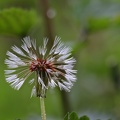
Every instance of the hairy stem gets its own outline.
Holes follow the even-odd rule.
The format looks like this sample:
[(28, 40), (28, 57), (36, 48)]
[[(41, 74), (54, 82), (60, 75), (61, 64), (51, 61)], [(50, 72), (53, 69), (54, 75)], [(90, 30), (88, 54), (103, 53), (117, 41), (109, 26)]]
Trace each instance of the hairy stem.
[(46, 114), (45, 109), (44, 98), (40, 97), (41, 110), (41, 114), (42, 120), (46, 120)]

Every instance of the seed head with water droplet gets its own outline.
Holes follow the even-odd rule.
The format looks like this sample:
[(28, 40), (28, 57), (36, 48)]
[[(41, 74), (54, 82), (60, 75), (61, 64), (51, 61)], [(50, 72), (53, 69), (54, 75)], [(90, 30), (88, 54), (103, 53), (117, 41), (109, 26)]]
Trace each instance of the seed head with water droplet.
[(56, 86), (57, 86), (61, 89), (60, 90), (70, 91), (71, 88), (76, 80), (76, 70), (73, 70), (74, 65), (76, 61), (75, 60), (71, 55), (71, 49), (68, 47), (67, 47), (61, 42), (59, 37), (55, 37), (55, 39), (52, 47), (49, 52), (48, 50), (47, 52), (47, 46), (48, 40), (46, 37), (44, 40), (43, 46), (37, 47), (36, 42), (35, 40), (31, 40), (30, 37), (26, 37), (23, 39), (23, 43), (21, 47), (21, 48), (14, 46), (12, 48), (12, 52), (8, 51), (7, 53), (8, 59), (5, 60), (5, 64), (7, 64), (8, 68), (8, 70), (5, 70), (6, 77), (6, 81), (14, 88), (18, 90), (19, 90), (26, 80), (31, 79), (29, 82), (33, 86), (32, 90), (31, 95), (35, 95), (38, 97), (45, 97), (46, 95), (46, 91), (49, 87), (53, 88)]

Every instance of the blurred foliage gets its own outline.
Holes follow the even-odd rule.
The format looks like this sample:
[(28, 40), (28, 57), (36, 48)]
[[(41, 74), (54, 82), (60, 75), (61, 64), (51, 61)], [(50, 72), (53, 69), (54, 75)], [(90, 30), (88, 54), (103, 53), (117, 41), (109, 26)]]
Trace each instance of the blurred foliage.
[[(71, 108), (79, 114), (79, 116), (87, 115), (90, 120), (95, 120), (97, 119), (106, 120), (111, 118), (113, 120), (120, 120), (120, 113), (119, 115), (120, 108), (120, 33), (120, 0), (65, 0), (50, 0), (49, 3), (51, 9), (54, 14), (53, 18), (51, 18), (53, 23), (53, 28), (57, 36), (60, 36), (65, 43), (73, 48), (73, 53), (77, 60), (76, 68), (78, 71), (77, 75), (78, 79), (71, 91), (68, 95), (69, 97)], [(7, 68), (4, 64), (4, 60), (6, 56), (6, 51), (10, 49), (11, 45), (17, 44), (16, 45), (20, 46), (21, 42), (21, 38), (24, 36), (29, 35), (35, 38), (41, 44), (44, 33), (45, 25), (42, 12), (42, 6), (38, 0), (31, 0), (27, 1), (23, 0), (18, 1), (14, 0), (1, 0), (0, 3), (0, 56), (1, 64), (0, 71), (1, 75), (0, 86), (0, 119), (5, 120), (12, 120), (16, 119), (27, 120), (34, 120), (40, 119), (40, 111), (39, 100), (36, 98), (30, 98), (31, 89), (27, 83), (19, 92), (14, 90), (5, 82), (4, 71)], [(49, 90), (47, 94), (46, 102), (46, 109), (47, 115), (49, 120), (61, 120), (64, 116), (62, 112), (64, 107), (62, 105), (60, 91), (56, 89), (54, 90)], [(79, 118), (75, 113), (67, 114), (66, 119), (72, 115), (77, 119)], [(84, 116), (81, 120), (87, 119)]]
[(64, 120), (78, 120), (78, 117), (76, 113), (74, 112), (70, 113), (67, 113), (64, 118)]
[(71, 113), (67, 113), (64, 118), (64, 120), (91, 120), (86, 116), (85, 115), (79, 118), (77, 114), (78, 113), (72, 112)]
[(90, 120), (87, 116), (84, 116), (80, 117), (80, 119), (78, 120)]
[(19, 7), (27, 9), (25, 8), (29, 9), (30, 8), (35, 8), (36, 4), (36, 1), (38, 0), (29, 0), (29, 2), (27, 2), (24, 0), (18, 0), (20, 1), (12, 0), (1, 0), (0, 3), (0, 9), (8, 8), (15, 7)]
[(37, 23), (38, 19), (36, 12), (33, 10), (29, 10), (29, 11), (18, 8), (12, 8), (8, 9), (5, 9), (1, 11), (0, 12), (0, 34), (12, 34), (20, 36), (25, 36), (32, 26), (36, 24), (34, 23)]

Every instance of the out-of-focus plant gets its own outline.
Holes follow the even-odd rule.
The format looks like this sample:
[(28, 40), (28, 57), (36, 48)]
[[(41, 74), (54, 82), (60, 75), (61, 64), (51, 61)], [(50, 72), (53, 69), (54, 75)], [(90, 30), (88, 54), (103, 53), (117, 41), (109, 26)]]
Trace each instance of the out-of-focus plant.
[(14, 35), (19, 36), (23, 37), (21, 36), (25, 36), (27, 35), (29, 30), (38, 23), (38, 20), (40, 23), (40, 20), (35, 11), (33, 10), (26, 10), (19, 8), (11, 8), (7, 9), (4, 9), (0, 11), (0, 34), (3, 35), (12, 35), (10, 34)]
[(91, 120), (85, 115), (81, 117), (78, 117), (78, 116), (76, 112), (70, 112), (72, 113), (67, 113), (64, 118), (64, 120)]

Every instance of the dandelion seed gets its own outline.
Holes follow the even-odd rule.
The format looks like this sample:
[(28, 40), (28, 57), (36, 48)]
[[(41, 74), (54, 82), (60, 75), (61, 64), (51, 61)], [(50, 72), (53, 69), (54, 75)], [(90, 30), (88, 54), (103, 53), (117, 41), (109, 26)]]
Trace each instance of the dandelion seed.
[(27, 79), (34, 73), (35, 73), (33, 77), (32, 75), (32, 80), (29, 80), (29, 83), (33, 85), (33, 88), (31, 94), (32, 96), (35, 95), (38, 97), (45, 97), (46, 95), (46, 91), (49, 87), (52, 88), (56, 87), (57, 86), (61, 89), (59, 90), (64, 90), (69, 92), (73, 84), (76, 80), (76, 75), (75, 77), (76, 71), (77, 70), (73, 70), (74, 65), (76, 61), (72, 56), (71, 58), (71, 49), (68, 47), (67, 47), (61, 42), (59, 37), (55, 37), (55, 40), (53, 45), (49, 52), (48, 50), (47, 52), (47, 47), (48, 39), (46, 38), (44, 39), (43, 46), (41, 46), (37, 48), (35, 39), (34, 41), (29, 38), (31, 37), (25, 37), (23, 40), (23, 45), (22, 43), (21, 48), (16, 47), (18, 46), (13, 46), (12, 48), (12, 52), (8, 51), (7, 53), (8, 59), (5, 60), (5, 64), (7, 64), (8, 68), (8, 70), (5, 70), (6, 77), (6, 81), (15, 89), (19, 90)]

